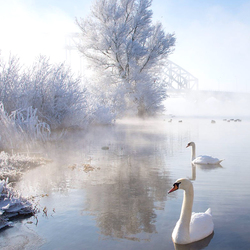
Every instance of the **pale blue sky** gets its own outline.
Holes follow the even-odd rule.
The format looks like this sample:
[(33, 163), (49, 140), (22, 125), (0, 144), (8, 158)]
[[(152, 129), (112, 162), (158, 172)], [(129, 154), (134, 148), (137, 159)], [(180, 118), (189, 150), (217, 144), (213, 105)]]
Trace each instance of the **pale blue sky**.
[[(166, 32), (175, 32), (177, 40), (175, 52), (169, 58), (187, 70), (199, 79), (200, 89), (206, 89), (236, 91), (246, 91), (250, 92), (250, 76), (249, 72), (250, 60), (250, 0), (153, 0), (152, 8), (154, 20), (162, 22)], [(6, 54), (10, 49), (13, 54), (19, 54), (21, 59), (32, 60), (35, 54), (46, 53), (59, 60), (65, 60), (65, 53), (61, 51), (65, 44), (64, 33), (73, 32), (78, 31), (74, 21), (76, 17), (84, 17), (88, 11), (93, 1), (88, 0), (0, 0), (0, 28), (1, 32), (0, 47), (2, 55)]]

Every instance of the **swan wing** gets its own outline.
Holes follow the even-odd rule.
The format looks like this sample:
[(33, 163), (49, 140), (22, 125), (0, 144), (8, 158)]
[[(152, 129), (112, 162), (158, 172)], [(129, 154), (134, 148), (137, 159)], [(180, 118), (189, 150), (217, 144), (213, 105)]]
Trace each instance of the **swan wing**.
[(199, 156), (191, 162), (193, 162), (195, 164), (211, 164), (213, 165), (218, 164), (223, 160), (221, 160), (217, 158), (215, 158), (211, 156), (203, 155), (201, 155)]
[(197, 241), (207, 237), (208, 236), (212, 233), (214, 229), (214, 225), (211, 212), (211, 211), (210, 207), (205, 213), (192, 213), (190, 224), (190, 238), (192, 242)]

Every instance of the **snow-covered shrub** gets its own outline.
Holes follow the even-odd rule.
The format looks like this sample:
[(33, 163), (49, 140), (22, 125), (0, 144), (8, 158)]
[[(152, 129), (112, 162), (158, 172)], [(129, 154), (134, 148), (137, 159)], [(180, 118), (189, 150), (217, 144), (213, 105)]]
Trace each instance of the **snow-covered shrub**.
[(91, 122), (95, 124), (100, 124), (107, 125), (112, 123), (112, 122), (115, 118), (115, 114), (112, 113), (109, 107), (101, 106), (102, 105), (97, 105), (95, 110), (92, 115), (92, 119)]
[(3, 103), (0, 102), (0, 149), (17, 149), (26, 146), (30, 143), (37, 140), (44, 141), (48, 140), (50, 136), (50, 129), (49, 125), (44, 122), (40, 122), (37, 115), (36, 116), (37, 111), (30, 107), (24, 110), (13, 111), (9, 116), (5, 110)]
[(29, 214), (31, 215), (35, 213), (35, 209), (33, 208), (31, 203), (26, 199), (20, 196), (8, 183), (8, 179), (6, 180), (1, 180), (0, 183), (0, 229), (10, 225), (9, 218), (14, 217), (20, 215), (25, 215)]
[(43, 141), (47, 141), (50, 137), (51, 132), (50, 127), (48, 124), (39, 120), (37, 114), (37, 109), (33, 109), (32, 107), (28, 107), (28, 108), (11, 112), (10, 117), (9, 115), (10, 118), (15, 124), (18, 132), (21, 133), (24, 138), (28, 141), (36, 140)]
[(5, 110), (4, 107), (3, 103), (0, 103), (0, 149), (13, 149), (17, 142), (23, 141), (21, 139), (22, 136), (18, 131), (15, 123), (16, 122), (11, 119)]
[(82, 79), (74, 77), (69, 68), (66, 68), (64, 64), (55, 65), (51, 65), (46, 57), (40, 57), (33, 67), (30, 74), (30, 87), (32, 95), (31, 106), (38, 109), (40, 116), (54, 129), (61, 127), (68, 127), (77, 125), (81, 126), (86, 115), (87, 108), (86, 97), (86, 88), (80, 84)]
[(19, 63), (19, 60), (14, 57), (10, 57), (8, 64), (0, 61), (0, 101), (4, 104), (5, 110), (9, 114), (16, 110), (25, 110), (30, 107), (34, 109), (40, 121), (46, 122), (53, 129), (69, 127), (82, 127), (89, 123), (88, 119), (90, 114), (90, 110), (88, 102), (91, 98), (89, 93), (79, 77), (75, 77), (71, 72), (72, 71), (63, 64), (56, 65), (50, 64), (49, 59), (41, 55), (31, 68), (22, 69)]
[(21, 68), (19, 63), (19, 59), (15, 57), (10, 57), (8, 63), (7, 63), (0, 59), (0, 100), (5, 106), (5, 111), (10, 112), (19, 108), (18, 105), (20, 94), (21, 83), (20, 77), (21, 79)]

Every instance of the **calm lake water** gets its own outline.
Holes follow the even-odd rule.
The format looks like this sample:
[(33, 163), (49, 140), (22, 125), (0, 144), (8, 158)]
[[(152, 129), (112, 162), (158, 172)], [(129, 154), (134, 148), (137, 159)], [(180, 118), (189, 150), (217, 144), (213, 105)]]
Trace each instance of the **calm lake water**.
[[(68, 134), (66, 140), (53, 145), (48, 145), (43, 150), (52, 161), (45, 166), (29, 170), (15, 186), (25, 196), (36, 196), (34, 200), (40, 210), (38, 216), (15, 221), (13, 227), (0, 232), (0, 249), (127, 249), (220, 249), (250, 249), (250, 121), (244, 119), (240, 122), (227, 122), (220, 118), (213, 125), (210, 118), (190, 119), (184, 117), (180, 123), (176, 117), (170, 124), (169, 119), (161, 118), (157, 120), (131, 121), (119, 121), (115, 126), (107, 127), (93, 127), (86, 136), (81, 132)], [(215, 227), (214, 234), (210, 237), (191, 246), (174, 246), (171, 237), (172, 231), (180, 215), (183, 194), (181, 190), (168, 195), (167, 191), (171, 188), (174, 181), (181, 177), (187, 177), (193, 179), (194, 191), (194, 199), (193, 212), (204, 212), (209, 206), (212, 210)], [(197, 154), (207, 154), (224, 160), (219, 167), (192, 167), (190, 162), (191, 154), (191, 149), (185, 147), (189, 141), (195, 141)]]

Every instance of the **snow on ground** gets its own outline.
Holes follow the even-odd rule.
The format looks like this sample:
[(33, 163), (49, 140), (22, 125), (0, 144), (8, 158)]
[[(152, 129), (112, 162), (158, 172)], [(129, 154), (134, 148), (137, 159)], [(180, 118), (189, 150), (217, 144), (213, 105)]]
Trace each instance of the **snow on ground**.
[(26, 199), (20, 196), (15, 190), (11, 188), (10, 184), (8, 183), (8, 179), (6, 180), (1, 180), (0, 183), (0, 229), (1, 229), (12, 224), (9, 220), (9, 218), (15, 217), (19, 215), (26, 215), (30, 214), (30, 215), (35, 213), (35, 211), (31, 203)]
[(26, 170), (30, 168), (45, 164), (47, 161), (46, 159), (38, 157), (32, 157), (18, 154), (18, 155), (15, 154), (11, 155), (3, 151), (0, 154), (0, 229), (11, 225), (10, 218), (15, 217), (21, 215), (31, 215), (35, 213), (35, 209), (32, 204), (29, 200), (19, 195), (18, 192), (11, 187), (11, 183), (9, 183), (9, 179), (13, 181), (19, 179), (22, 173)]
[(10, 181), (14, 181), (18, 179), (22, 174), (22, 173), (30, 168), (46, 164), (49, 160), (41, 157), (32, 157), (21, 154), (13, 154), (11, 155), (3, 151), (0, 154), (0, 179), (5, 179), (9, 177)]

